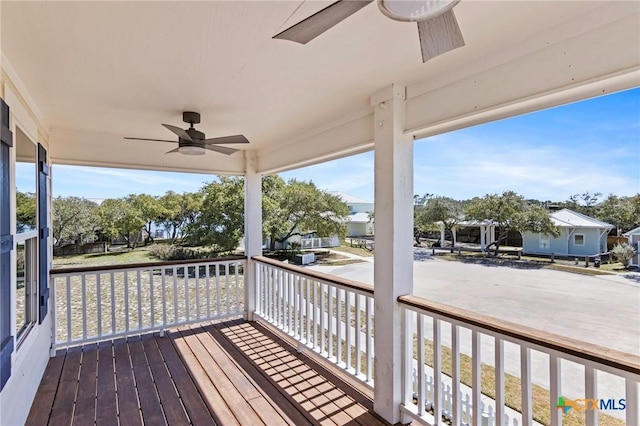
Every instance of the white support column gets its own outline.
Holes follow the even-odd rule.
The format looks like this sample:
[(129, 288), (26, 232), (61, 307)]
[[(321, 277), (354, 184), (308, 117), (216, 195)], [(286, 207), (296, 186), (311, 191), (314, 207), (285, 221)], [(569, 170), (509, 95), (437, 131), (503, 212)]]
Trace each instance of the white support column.
[(245, 254), (247, 258), (247, 267), (245, 271), (244, 295), (245, 299), (245, 319), (252, 320), (256, 305), (257, 272), (251, 257), (262, 254), (262, 189), (261, 184), (262, 178), (257, 172), (257, 159), (255, 151), (245, 151), (246, 166), (245, 170), (244, 229), (244, 240)]
[(392, 425), (400, 421), (400, 405), (402, 401), (402, 355), (403, 335), (401, 310), (397, 302), (398, 296), (413, 293), (413, 256), (412, 252), (413, 230), (413, 139), (404, 135), (406, 104), (405, 87), (393, 85), (372, 96), (371, 103), (375, 110), (375, 216), (376, 220), (374, 276), (375, 298), (375, 379), (374, 410)]
[(486, 246), (486, 238), (487, 228), (485, 225), (481, 225), (480, 228), (480, 240), (481, 250), (484, 251)]
[(445, 236), (446, 238), (445, 232), (445, 228), (444, 224), (440, 224), (440, 239), (441, 243), (440, 247), (443, 248), (445, 247)]

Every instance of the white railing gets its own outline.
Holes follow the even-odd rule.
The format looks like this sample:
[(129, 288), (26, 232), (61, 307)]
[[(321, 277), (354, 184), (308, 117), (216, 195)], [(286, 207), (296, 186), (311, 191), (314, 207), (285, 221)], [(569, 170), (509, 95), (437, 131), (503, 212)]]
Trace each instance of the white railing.
[(244, 310), (244, 271), (246, 263), (245, 258), (223, 258), (215, 259), (110, 266), (55, 269), (51, 271), (50, 278), (53, 311), (53, 348), (72, 346), (95, 341), (165, 329), (174, 326), (241, 315)]
[[(600, 413), (607, 414), (606, 410), (592, 409), (594, 404), (622, 408), (620, 399), (624, 399), (625, 411), (619, 411), (628, 425), (638, 425), (638, 386), (640, 382), (640, 357), (593, 345), (444, 305), (413, 296), (401, 296), (399, 301), (404, 311), (403, 401), (401, 412), (409, 418), (427, 425), (443, 424), (445, 420), (453, 425), (534, 424), (532, 374), (541, 375), (539, 357), (546, 357), (549, 386), (548, 396), (550, 425), (562, 425), (563, 409), (556, 407), (564, 395), (561, 390), (569, 376), (576, 377), (575, 371), (581, 371), (583, 395), (573, 408), (574, 414), (578, 411), (588, 426), (597, 425)], [(505, 372), (505, 363), (514, 359), (519, 362), (520, 408), (515, 423), (508, 419), (513, 411), (506, 406), (506, 380), (511, 375)], [(612, 400), (604, 399), (598, 391), (598, 374), (609, 376), (620, 383)], [(463, 384), (462, 365), (466, 371), (471, 370), (469, 387)], [(489, 375), (495, 384), (490, 387), (484, 382)], [(537, 367), (532, 371), (532, 359), (535, 353)], [(572, 370), (563, 376), (563, 366)], [(466, 395), (463, 387), (471, 394), (471, 402)], [(507, 344), (510, 354), (504, 355)], [(574, 403), (566, 398), (566, 405)], [(499, 423), (494, 419), (505, 419)], [(605, 402), (592, 402), (601, 399)]]
[(354, 282), (259, 256), (254, 258), (256, 267), (256, 315), (278, 328), (300, 343), (300, 349), (308, 348), (321, 355), (367, 385), (373, 387), (373, 286)]

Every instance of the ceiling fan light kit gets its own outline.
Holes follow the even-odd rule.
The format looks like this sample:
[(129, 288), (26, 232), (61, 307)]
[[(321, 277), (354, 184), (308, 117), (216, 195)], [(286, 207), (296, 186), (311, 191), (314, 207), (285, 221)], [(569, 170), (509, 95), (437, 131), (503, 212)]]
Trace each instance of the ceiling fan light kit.
[(178, 151), (179, 153), (187, 155), (204, 155), (205, 153), (205, 148), (201, 146), (194, 146), (184, 145), (180, 147), (179, 146)]
[(378, 0), (378, 7), (386, 16), (394, 20), (409, 22), (414, 22), (427, 20), (438, 16), (452, 9), (460, 0)]
[[(460, 0), (377, 0), (378, 6), (382, 13), (389, 18), (397, 21), (410, 22), (418, 22), (418, 31), (423, 63), (437, 56), (454, 49), (464, 46), (464, 40), (453, 11), (454, 6), (458, 4)], [(305, 44), (317, 37), (372, 2), (374, 0), (339, 0), (294, 25), (275, 35), (273, 39), (283, 39)]]

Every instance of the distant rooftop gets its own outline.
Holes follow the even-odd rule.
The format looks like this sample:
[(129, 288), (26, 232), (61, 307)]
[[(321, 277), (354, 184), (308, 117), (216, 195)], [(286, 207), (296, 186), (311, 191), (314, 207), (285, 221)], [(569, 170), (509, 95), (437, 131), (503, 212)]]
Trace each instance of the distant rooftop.
[(610, 224), (585, 215), (573, 211), (566, 208), (552, 213), (551, 212), (550, 217), (554, 224), (561, 227), (600, 228), (613, 228), (614, 226)]
[(356, 213), (349, 216), (345, 219), (345, 221), (355, 223), (367, 223), (372, 222), (372, 218), (370, 217), (369, 213), (363, 212), (359, 212), (361, 213)]
[(337, 191), (331, 191), (330, 193), (333, 195), (340, 197), (345, 203), (352, 204), (373, 204), (373, 202), (362, 198), (347, 194), (343, 192)]

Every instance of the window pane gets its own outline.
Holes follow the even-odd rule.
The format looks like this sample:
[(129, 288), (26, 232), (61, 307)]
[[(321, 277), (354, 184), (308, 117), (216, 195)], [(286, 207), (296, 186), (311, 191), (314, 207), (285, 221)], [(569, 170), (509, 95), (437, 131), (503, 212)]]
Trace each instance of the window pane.
[(26, 287), (25, 267), (26, 249), (24, 241), (17, 243), (16, 258), (17, 256), (17, 276), (16, 283), (17, 287), (16, 292), (16, 335), (18, 335), (25, 325), (26, 315), (26, 307), (25, 305), (26, 297), (25, 285)]
[(36, 159), (36, 145), (18, 128), (16, 132), (16, 167), (15, 171), (16, 179), (16, 229), (17, 233), (29, 232), (36, 229)]
[(583, 245), (584, 243), (584, 236), (582, 235), (575, 235), (575, 244), (578, 245)]
[(17, 246), (16, 255), (17, 259), (16, 294), (16, 336), (20, 337), (30, 324), (36, 321), (37, 304), (37, 278), (36, 259), (37, 237), (33, 237), (26, 240), (18, 241), (16, 245)]

